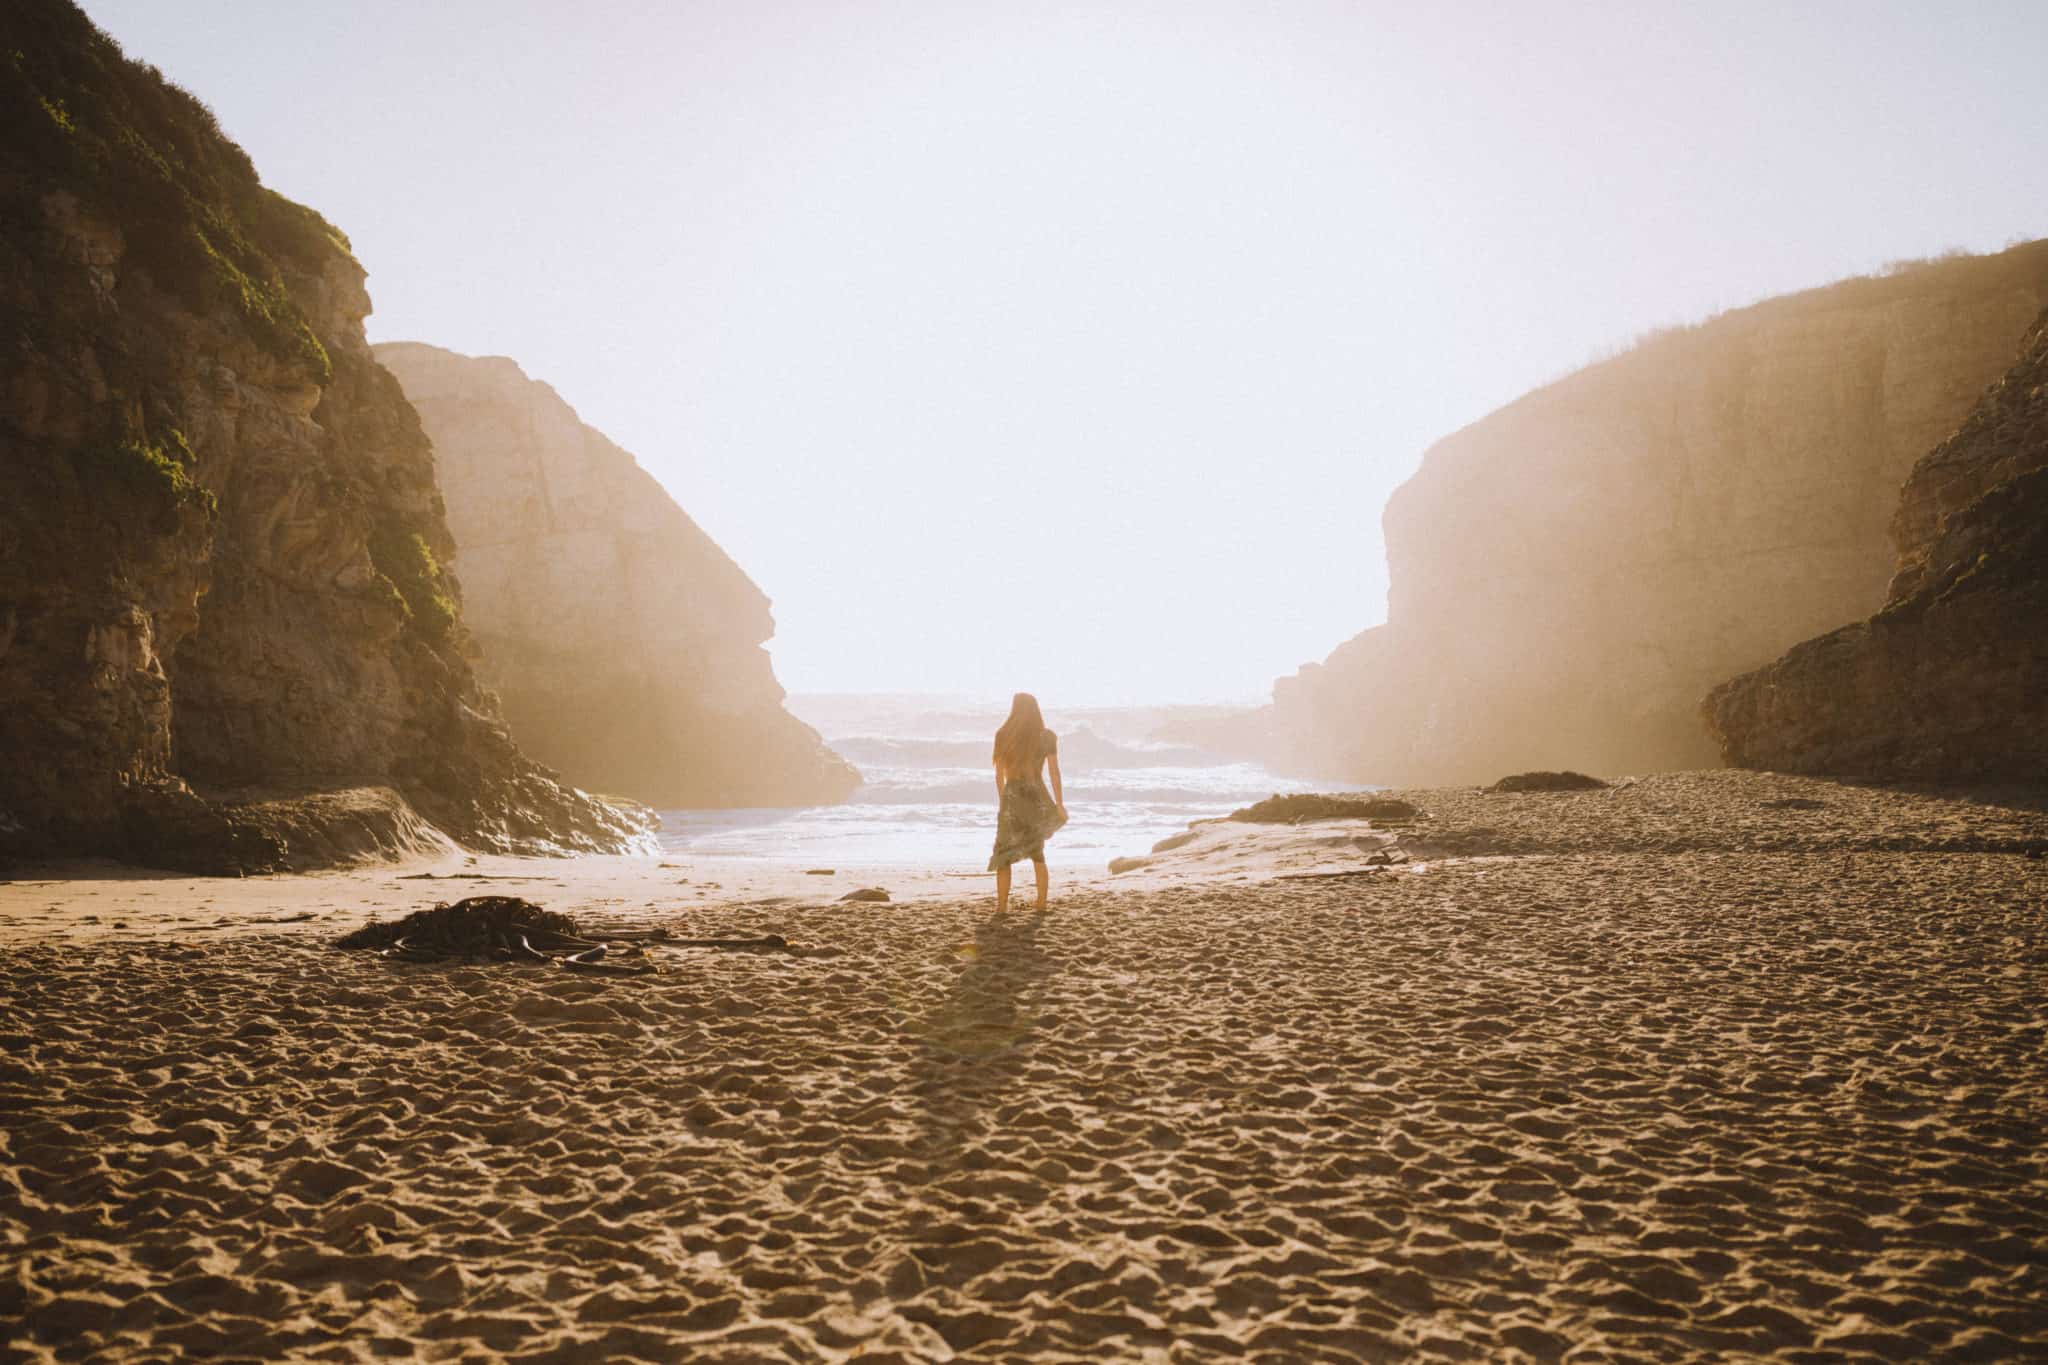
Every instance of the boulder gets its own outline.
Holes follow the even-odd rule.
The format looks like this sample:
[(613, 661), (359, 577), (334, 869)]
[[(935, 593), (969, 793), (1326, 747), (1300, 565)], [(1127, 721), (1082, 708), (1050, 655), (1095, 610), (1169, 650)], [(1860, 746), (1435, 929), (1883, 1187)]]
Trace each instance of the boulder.
[(1420, 813), (1410, 802), (1389, 798), (1364, 798), (1306, 793), (1273, 796), (1230, 814), (1228, 820), (1248, 823), (1291, 824), (1334, 819), (1410, 820)]
[(1534, 771), (1516, 774), (1502, 778), (1489, 787), (1489, 791), (1501, 793), (1534, 792), (1559, 792), (1604, 789), (1608, 786), (1606, 782), (1579, 772), (1566, 771)]

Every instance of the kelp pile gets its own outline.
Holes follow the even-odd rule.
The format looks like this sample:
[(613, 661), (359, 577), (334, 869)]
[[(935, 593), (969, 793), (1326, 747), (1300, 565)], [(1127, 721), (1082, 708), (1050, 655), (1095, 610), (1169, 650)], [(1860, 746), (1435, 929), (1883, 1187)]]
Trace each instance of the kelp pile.
[[(611, 975), (650, 975), (655, 969), (638, 946), (616, 947), (582, 935), (574, 919), (520, 898), (483, 895), (415, 912), (394, 923), (373, 922), (340, 939), (336, 946), (343, 949), (374, 949), (387, 959), (416, 962), (437, 962), (449, 960), (522, 962)], [(628, 962), (611, 960), (617, 955), (641, 960)]]

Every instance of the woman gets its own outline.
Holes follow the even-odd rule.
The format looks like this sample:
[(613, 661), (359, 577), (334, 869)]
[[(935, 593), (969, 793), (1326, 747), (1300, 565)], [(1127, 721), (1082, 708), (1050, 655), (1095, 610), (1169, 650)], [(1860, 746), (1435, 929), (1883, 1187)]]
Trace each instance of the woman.
[[(999, 805), (995, 847), (987, 867), (997, 875), (997, 912), (1006, 911), (1012, 883), (1011, 864), (1027, 856), (1033, 862), (1037, 893), (1035, 909), (1045, 909), (1050, 877), (1044, 855), (1044, 840), (1067, 822), (1055, 734), (1045, 727), (1038, 702), (1030, 693), (1015, 694), (1011, 713), (996, 734), (992, 751)], [(1050, 792), (1040, 773), (1049, 770)]]

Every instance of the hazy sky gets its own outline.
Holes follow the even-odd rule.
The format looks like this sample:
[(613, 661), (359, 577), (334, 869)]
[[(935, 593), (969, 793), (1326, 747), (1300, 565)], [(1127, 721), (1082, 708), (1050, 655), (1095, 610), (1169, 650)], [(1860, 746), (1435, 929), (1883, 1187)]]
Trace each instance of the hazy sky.
[(777, 671), (791, 690), (1038, 691), (1048, 703), (1246, 698), (1385, 615), (1380, 507), (1433, 440), (1646, 329), (1953, 246), (1984, 250), (2048, 232), (2048, 163), (2039, 140), (2048, 3), (1883, 4), (849, 3), (372, 0), (313, 6), (260, 0), (85, 0), (123, 46), (206, 99), (273, 186), (320, 209), (350, 234), (371, 278), (371, 335), (513, 357), (639, 458), (775, 599)]

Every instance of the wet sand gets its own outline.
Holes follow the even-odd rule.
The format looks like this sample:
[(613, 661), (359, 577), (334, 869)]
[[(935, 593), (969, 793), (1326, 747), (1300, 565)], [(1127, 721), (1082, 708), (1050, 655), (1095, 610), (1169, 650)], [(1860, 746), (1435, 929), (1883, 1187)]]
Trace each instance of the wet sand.
[[(1243, 831), (1236, 863), (1204, 841), (1192, 863), (1061, 887), (1044, 915), (945, 893), (892, 906), (665, 892), (686, 870), (553, 864), (560, 887), (400, 882), (389, 869), (287, 880), (223, 913), (241, 883), (123, 882), (127, 927), (67, 928), (110, 883), (0, 886), (0, 1213), (0, 1335), (24, 1359), (165, 1355), (694, 1360), (1636, 1358), (2018, 1358), (2048, 1354), (2048, 816), (2025, 794), (1911, 793), (1736, 774), (1692, 774), (1579, 797), (1416, 793), (1429, 816), (1406, 829)], [(790, 936), (803, 955), (664, 950), (652, 981), (600, 980), (537, 967), (408, 965), (328, 949), (373, 886), (396, 910), (483, 891), (521, 893), (589, 920)], [(327, 901), (326, 918), (263, 924)], [(1410, 860), (1369, 872), (1369, 848)]]

